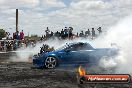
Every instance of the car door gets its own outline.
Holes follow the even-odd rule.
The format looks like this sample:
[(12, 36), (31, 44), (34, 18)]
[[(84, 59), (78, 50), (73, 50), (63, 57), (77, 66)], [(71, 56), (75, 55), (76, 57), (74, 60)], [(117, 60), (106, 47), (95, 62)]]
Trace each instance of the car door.
[(80, 58), (81, 57), (80, 52), (75, 49), (75, 44), (74, 46), (70, 46), (66, 49), (64, 51), (61, 56), (63, 57), (61, 59), (63, 64), (77, 64), (79, 62)]
[(80, 50), (79, 52), (81, 56), (81, 58), (79, 60), (80, 64), (85, 64), (89, 63), (89, 58), (90, 60), (89, 53), (87, 50)]
[(86, 64), (90, 62), (90, 53), (88, 52), (92, 51), (93, 48), (90, 46), (88, 45), (90, 44), (84, 43), (79, 45), (80, 48), (77, 48), (80, 56), (82, 57), (79, 57), (78, 62), (81, 64)]

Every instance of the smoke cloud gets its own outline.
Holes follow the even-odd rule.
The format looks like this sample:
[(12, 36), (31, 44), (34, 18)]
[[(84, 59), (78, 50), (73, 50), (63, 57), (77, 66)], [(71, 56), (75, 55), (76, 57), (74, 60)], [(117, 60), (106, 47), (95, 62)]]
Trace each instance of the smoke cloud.
[(94, 44), (98, 47), (110, 47), (108, 46), (112, 44), (110, 43), (114, 43), (117, 44), (118, 47), (120, 51), (119, 50), (119, 54), (116, 58), (107, 60), (100, 60), (104, 63), (101, 65), (103, 65), (108, 68), (109, 67), (115, 66), (116, 68), (116, 72), (119, 73), (127, 73), (131, 74), (132, 73), (132, 69), (130, 68), (132, 65), (132, 58), (131, 60), (132, 54), (132, 49), (131, 51), (132, 47), (131, 45), (132, 43), (132, 28), (131, 30), (132, 26), (131, 24), (132, 22), (132, 16), (129, 16), (125, 18), (124, 19), (119, 21), (116, 25), (112, 27), (108, 30), (106, 35), (104, 36), (102, 36), (95, 40), (93, 44)]
[[(116, 25), (108, 29), (110, 30), (106, 31), (108, 32), (101, 35), (96, 39), (95, 40), (79, 38), (74, 40), (59, 40), (55, 38), (56, 39), (51, 39), (46, 41), (42, 43), (38, 43), (37, 42), (36, 47), (32, 48), (29, 47), (23, 50), (20, 50), (16, 51), (18, 56), (17, 58), (15, 57), (11, 57), (11, 61), (26, 62), (27, 62), (29, 57), (35, 54), (39, 53), (40, 49), (40, 48), (42, 45), (43, 44), (49, 44), (47, 45), (52, 46), (56, 49), (65, 44), (65, 43), (74, 42), (87, 42), (93, 45), (94, 47), (99, 48), (111, 47), (111, 45), (112, 43), (117, 44), (118, 48), (120, 49), (119, 54), (116, 58), (107, 60), (103, 59), (101, 59), (101, 63), (104, 63), (101, 65), (103, 65), (107, 68), (111, 67), (115, 67), (117, 68), (116, 71), (118, 73), (132, 73), (131, 65), (132, 63), (132, 58), (131, 60), (132, 54), (132, 36), (132, 16), (130, 16), (125, 18), (124, 19), (119, 21)], [(22, 55), (22, 52), (26, 52), (24, 53)]]
[(51, 47), (54, 47), (54, 49), (57, 49), (62, 46), (66, 44), (66, 43), (79, 42), (88, 42), (89, 41), (89, 44), (91, 40), (86, 40), (84, 38), (80, 38), (73, 40), (65, 39), (67, 40), (60, 40), (57, 38), (52, 38), (48, 40), (40, 43), (40, 42), (35, 45), (37, 46), (33, 47), (28, 47), (25, 49), (21, 49), (21, 48), (16, 51), (15, 51), (17, 55), (18, 56), (15, 56), (11, 57), (9, 61), (18, 62), (29, 62), (29, 58), (30, 58), (34, 55), (39, 53), (40, 51), (40, 46), (41, 48), (43, 44), (47, 44)]

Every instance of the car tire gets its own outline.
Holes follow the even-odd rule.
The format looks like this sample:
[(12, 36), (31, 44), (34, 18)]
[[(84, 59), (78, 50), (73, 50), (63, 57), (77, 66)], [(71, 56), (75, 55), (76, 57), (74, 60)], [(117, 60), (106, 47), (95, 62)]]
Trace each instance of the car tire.
[(54, 69), (57, 65), (57, 59), (54, 57), (50, 56), (46, 58), (44, 62), (44, 67), (48, 69)]
[[(108, 56), (104, 56), (100, 59), (103, 59), (101, 60), (100, 61), (99, 67), (103, 70), (102, 71), (109, 74), (111, 73), (115, 73), (116, 67), (113, 65), (112, 67), (111, 64), (107, 64), (109, 65), (105, 64), (114, 58), (109, 56)], [(103, 61), (104, 61), (104, 62), (103, 63)], [(101, 67), (101, 65), (102, 65), (102, 66)]]

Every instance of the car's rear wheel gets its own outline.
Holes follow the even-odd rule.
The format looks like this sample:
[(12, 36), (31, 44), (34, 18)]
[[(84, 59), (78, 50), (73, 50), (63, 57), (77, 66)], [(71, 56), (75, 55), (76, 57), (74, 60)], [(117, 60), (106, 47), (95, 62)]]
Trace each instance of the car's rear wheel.
[(106, 73), (115, 73), (116, 67), (116, 63), (114, 61), (114, 57), (107, 56), (103, 56), (100, 61), (99, 64), (100, 68)]
[(56, 67), (57, 63), (57, 59), (54, 57), (48, 57), (45, 59), (44, 66), (45, 64), (45, 68), (50, 69), (52, 69)]

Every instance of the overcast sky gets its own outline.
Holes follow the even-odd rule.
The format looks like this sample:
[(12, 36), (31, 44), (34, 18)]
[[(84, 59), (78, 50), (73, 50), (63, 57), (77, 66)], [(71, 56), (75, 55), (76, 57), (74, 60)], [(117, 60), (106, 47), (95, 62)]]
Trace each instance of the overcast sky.
[(131, 15), (132, 9), (132, 0), (0, 0), (0, 28), (3, 28), (12, 33), (13, 32), (15, 31), (15, 9), (19, 9), (19, 31), (24, 30), (25, 33), (28, 34), (28, 32), (31, 34), (37, 34), (41, 35), (45, 33), (44, 31), (48, 25), (48, 28), (53, 31), (60, 30), (66, 26), (70, 26), (74, 27), (74, 31), (76, 32), (76, 31), (80, 32), (81, 30), (85, 30), (88, 28), (92, 29), (90, 28), (94, 27), (96, 28), (100, 26), (105, 30), (106, 28), (111, 26), (117, 23), (118, 21), (126, 16)]

